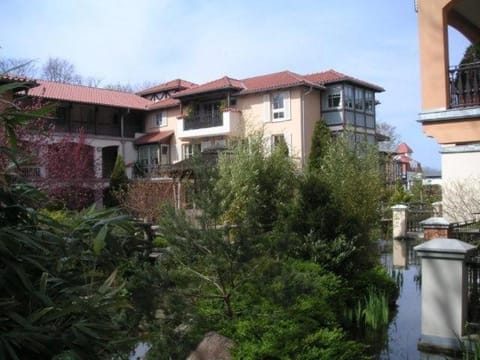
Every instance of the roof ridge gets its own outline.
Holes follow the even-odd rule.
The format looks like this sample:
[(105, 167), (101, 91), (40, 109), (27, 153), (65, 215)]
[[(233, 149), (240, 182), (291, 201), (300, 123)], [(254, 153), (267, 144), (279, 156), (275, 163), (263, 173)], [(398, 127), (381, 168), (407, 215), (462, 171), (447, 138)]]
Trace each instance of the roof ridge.
[(37, 79), (36, 81), (38, 82), (39, 86), (43, 84), (44, 83), (56, 84), (64, 86), (80, 87), (81, 88), (91, 89), (105, 91), (114, 92), (131, 95), (136, 95), (134, 96), (140, 97), (140, 96), (133, 92), (128, 92), (115, 89), (111, 89), (105, 88), (86, 85), (80, 84), (74, 84), (56, 81), (53, 81), (41, 79)]

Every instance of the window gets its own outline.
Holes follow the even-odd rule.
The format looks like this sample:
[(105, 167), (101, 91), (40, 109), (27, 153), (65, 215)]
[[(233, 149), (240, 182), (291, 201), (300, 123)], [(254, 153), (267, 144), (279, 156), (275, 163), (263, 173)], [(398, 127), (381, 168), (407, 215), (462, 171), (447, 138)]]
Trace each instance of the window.
[(374, 111), (374, 95), (372, 91), (365, 91), (365, 108), (366, 112), (373, 113)]
[(143, 145), (138, 148), (138, 162), (144, 167), (149, 167), (153, 165), (157, 165), (160, 164), (164, 165), (170, 163), (169, 150), (169, 144), (150, 144), (148, 145)]
[(169, 145), (167, 144), (161, 144), (160, 149), (160, 164), (165, 165), (170, 163), (169, 149)]
[(187, 159), (191, 157), (196, 154), (199, 154), (201, 151), (201, 143), (191, 143), (189, 144), (183, 144), (182, 147), (183, 155), (183, 159)]
[(342, 88), (340, 87), (336, 87), (328, 89), (326, 99), (326, 108), (341, 108), (342, 104)]
[(354, 92), (353, 87), (349, 86), (345, 86), (344, 91), (344, 100), (345, 108), (353, 109), (354, 107)]
[(364, 108), (364, 94), (363, 89), (357, 88), (355, 90), (355, 109), (358, 110), (363, 110)]
[(166, 114), (165, 112), (160, 112), (155, 114), (155, 118), (156, 126), (158, 127), (162, 127), (167, 125), (167, 121)]
[(285, 150), (285, 155), (289, 156), (289, 151), (287, 143), (285, 139), (285, 135), (284, 134), (281, 134), (277, 135), (272, 135), (271, 140), (271, 147), (273, 152), (278, 146), (282, 146)]
[(289, 91), (279, 92), (271, 94), (263, 94), (264, 114), (263, 122), (279, 121), (283, 121), (290, 120), (291, 115), (290, 112), (290, 94)]
[(276, 93), (272, 95), (272, 115), (273, 121), (277, 120), (281, 120), (285, 119), (285, 93)]

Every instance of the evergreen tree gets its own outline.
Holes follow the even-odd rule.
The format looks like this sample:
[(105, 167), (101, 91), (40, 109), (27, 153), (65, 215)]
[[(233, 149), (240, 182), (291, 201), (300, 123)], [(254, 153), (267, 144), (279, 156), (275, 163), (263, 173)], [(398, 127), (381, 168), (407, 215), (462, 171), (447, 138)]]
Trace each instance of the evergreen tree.
[(332, 142), (332, 136), (331, 132), (325, 123), (321, 118), (316, 124), (312, 135), (311, 146), (310, 152), (308, 160), (308, 171), (320, 170), (322, 159), (327, 152)]
[(129, 182), (126, 172), (125, 164), (123, 158), (120, 154), (117, 154), (116, 160), (114, 166), (110, 179), (110, 185), (107, 191), (104, 202), (106, 207), (110, 207), (117, 206), (120, 204), (115, 195), (125, 191)]

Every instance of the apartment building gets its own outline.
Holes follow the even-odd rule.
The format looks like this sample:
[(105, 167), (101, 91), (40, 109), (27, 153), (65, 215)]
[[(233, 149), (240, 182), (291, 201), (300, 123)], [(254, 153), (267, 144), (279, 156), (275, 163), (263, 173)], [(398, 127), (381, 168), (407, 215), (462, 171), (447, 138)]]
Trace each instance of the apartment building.
[(230, 140), (256, 132), (262, 132), (267, 147), (273, 147), (281, 141), (287, 145), (290, 155), (302, 165), (308, 157), (313, 129), (316, 122), (323, 118), (333, 132), (341, 132), (349, 127), (354, 141), (366, 140), (372, 143), (376, 143), (375, 116), (375, 94), (384, 91), (382, 87), (330, 70), (322, 73), (301, 75), (288, 71), (269, 74), (243, 79), (234, 79), (226, 76), (206, 83), (197, 85), (181, 80), (175, 80), (153, 88), (142, 91), (139, 95), (146, 96), (154, 102), (149, 108), (145, 121), (145, 135), (136, 140), (141, 164), (147, 167), (172, 163), (184, 160), (199, 152), (214, 148), (227, 148)]
[[(480, 121), (480, 62), (449, 64), (449, 49), (448, 26), (456, 29), (473, 44), (480, 42), (480, 6), (478, 0), (418, 0), (416, 4), (418, 13), (422, 92), (422, 108), (419, 119), (426, 135), (435, 139), (441, 146), (441, 152), (444, 210), (448, 213), (448, 208), (458, 194), (450, 190), (455, 183), (473, 184), (480, 181)], [(449, 214), (455, 219), (455, 214)]]
[(196, 84), (179, 78), (133, 94), (111, 90), (38, 80), (38, 85), (28, 90), (28, 96), (58, 103), (55, 119), (55, 129), (58, 137), (63, 133), (75, 133), (81, 128), (87, 136), (88, 146), (92, 147), (96, 176), (107, 181), (118, 153), (126, 160), (128, 177), (139, 176), (157, 177), (166, 175), (173, 164), (177, 164), (197, 153), (210, 149), (227, 148), (232, 140), (259, 131), (264, 135), (266, 147), (273, 147), (281, 141), (288, 145), (289, 153), (301, 166), (309, 156), (313, 127), (322, 118), (335, 134), (349, 129), (353, 141), (365, 140), (375, 144), (377, 138), (375, 122), (376, 93), (384, 91), (381, 87), (332, 70), (319, 73), (302, 75), (287, 71), (257, 76), (244, 79), (235, 79), (226, 76), (203, 84)]

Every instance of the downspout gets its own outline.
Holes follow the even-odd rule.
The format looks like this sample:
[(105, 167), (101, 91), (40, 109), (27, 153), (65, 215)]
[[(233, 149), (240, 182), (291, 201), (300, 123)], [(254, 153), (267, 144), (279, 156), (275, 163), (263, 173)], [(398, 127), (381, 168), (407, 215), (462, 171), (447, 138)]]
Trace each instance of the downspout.
[(304, 169), (305, 165), (305, 152), (306, 154), (305, 144), (305, 96), (309, 95), (313, 90), (313, 86), (310, 86), (310, 89), (302, 95), (301, 100), (301, 144), (302, 142), (301, 151), (302, 165), (302, 169)]

